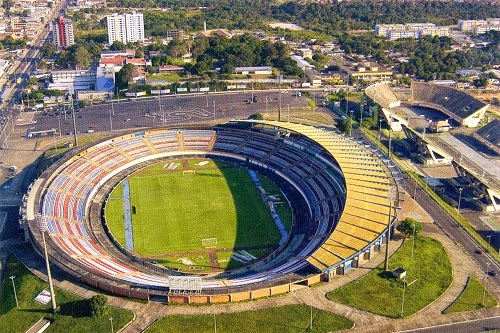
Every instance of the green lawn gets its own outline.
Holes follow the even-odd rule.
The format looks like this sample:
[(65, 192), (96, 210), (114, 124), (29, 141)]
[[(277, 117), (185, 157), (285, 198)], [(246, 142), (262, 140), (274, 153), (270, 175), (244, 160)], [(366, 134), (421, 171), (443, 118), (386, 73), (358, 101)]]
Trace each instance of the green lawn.
[(149, 327), (145, 332), (150, 333), (183, 332), (188, 328), (190, 332), (214, 332), (215, 321), (217, 326), (217, 332), (224, 333), (228, 333), (232, 332), (239, 333), (253, 332), (268, 333), (274, 332), (278, 333), (291, 332), (328, 332), (352, 328), (354, 324), (347, 319), (324, 311), (313, 308), (313, 324), (312, 330), (308, 331), (310, 320), (310, 307), (301, 305), (290, 305), (288, 306), (278, 307), (254, 311), (228, 314), (217, 314), (214, 322), (214, 316), (211, 314), (192, 316), (167, 316), (159, 320)]
[[(470, 278), (465, 288), (462, 293), (456, 301), (449, 307), (443, 312), (446, 314), (468, 311), (477, 310), (482, 308), (486, 308), (493, 307), (497, 305), (495, 298), (488, 292), (484, 293), (485, 289), (475, 276)], [(484, 299), (484, 306), (483, 303), (483, 296), (485, 296)], [(485, 280), (482, 278), (483, 282)]]
[[(52, 317), (50, 301), (46, 306), (36, 302), (33, 299), (44, 289), (49, 290), (48, 284), (34, 275), (22, 264), (14, 256), (10, 256), (7, 262), (0, 300), (0, 332), (5, 333), (23, 333), (44, 316)], [(86, 300), (60, 289), (55, 289), (56, 302), (61, 310), (54, 316), (55, 320), (46, 332), (50, 333), (104, 332), (110, 331), (110, 324), (109, 317), (113, 317), (115, 332), (133, 319), (133, 313), (127, 310), (110, 307), (109, 314), (99, 318), (94, 318), (82, 313), (82, 309), (86, 304)], [(11, 281), (8, 276), (15, 276), (15, 283), (19, 305), (17, 309)]]
[[(412, 239), (407, 240), (401, 248), (389, 259), (389, 266), (391, 270), (402, 267), (407, 270), (407, 284), (413, 283), (406, 287), (405, 299), (404, 316), (410, 315), (418, 311), (434, 301), (448, 288), (452, 280), (452, 270), (448, 256), (442, 245), (438, 241), (425, 237), (418, 237), (415, 241), (415, 248), (414, 257), (411, 259)], [(396, 318), (401, 316), (403, 289), (403, 281), (393, 278), (386, 278), (383, 269), (383, 264), (364, 277), (329, 293), (327, 297), (331, 300), (346, 304), (364, 310), (390, 317)]]
[[(201, 240), (205, 238), (218, 238), (217, 249), (276, 244), (281, 237), (257, 189), (249, 176), (247, 169), (209, 160), (209, 164), (196, 166), (201, 160), (187, 160), (187, 167), (180, 160), (163, 162), (144, 169), (130, 176), (131, 203), (136, 209), (136, 214), (132, 215), (135, 251), (142, 255), (152, 257), (170, 253), (189, 251), (204, 250)], [(125, 244), (122, 201), (122, 186), (120, 185), (111, 193), (106, 205), (106, 220), (111, 231), (117, 240)], [(172, 171), (165, 169), (171, 162), (181, 164), (178, 168)], [(195, 174), (183, 174), (184, 168), (197, 170)], [(168, 257), (162, 261), (172, 261)], [(291, 220), (291, 216), (284, 220)]]

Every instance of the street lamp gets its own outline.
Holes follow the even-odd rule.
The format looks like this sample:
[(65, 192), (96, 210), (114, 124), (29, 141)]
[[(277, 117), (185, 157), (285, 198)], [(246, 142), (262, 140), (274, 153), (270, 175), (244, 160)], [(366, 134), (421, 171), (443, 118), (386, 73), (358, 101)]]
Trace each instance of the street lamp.
[(485, 286), (483, 292), (482, 305), (484, 308), (486, 293), (488, 281), (489, 263), (490, 262), (487, 262), (487, 266), (485, 274)]
[(351, 125), (350, 128), (350, 136), (352, 136), (353, 124), (353, 112), (355, 111), (351, 110), (350, 125)]
[(216, 315), (215, 311), (214, 304), (212, 304), (213, 311), (214, 325), (214, 333), (217, 333), (217, 328)]
[(51, 299), (52, 311), (55, 315), (57, 308), (52, 280), (48, 253), (45, 238), (45, 233), (47, 229), (47, 225), (46, 222), (45, 217), (40, 214), (37, 214), (36, 218), (39, 226), (40, 232), (42, 233), (42, 237), (44, 250), (45, 260), (46, 264), (47, 274)]
[(110, 132), (113, 132), (113, 128), (112, 117), (112, 112), (113, 111), (109, 110), (109, 114), (110, 126)]
[(412, 224), (413, 232), (413, 238), (412, 247), (411, 258), (413, 258), (414, 254), (415, 240), (416, 228), (416, 224), (414, 223)]
[(487, 235), (486, 237), (488, 240), (488, 245), (491, 246), (491, 238), (492, 234)]
[(396, 185), (392, 185), (389, 190), (388, 192), (388, 196), (387, 196), (389, 203), (389, 210), (388, 219), (387, 230), (386, 247), (385, 256), (384, 271), (388, 271), (389, 250), (389, 243), (391, 235), (391, 221), (392, 203), (395, 198)]
[(111, 333), (114, 333), (113, 322), (113, 317), (110, 317), (109, 320), (110, 320), (111, 328)]
[(405, 298), (406, 284), (406, 280), (403, 280), (403, 294), (402, 298), (401, 315), (401, 319), (404, 315), (404, 306)]
[(287, 118), (288, 123), (290, 120), (290, 106), (291, 105), (287, 104), (287, 113), (288, 111)]
[(9, 278), (11, 279), (13, 287), (14, 295), (15, 297), (16, 307), (18, 307), (18, 301), (17, 296), (16, 289), (14, 281), (15, 276), (10, 276)]
[(392, 114), (389, 114), (389, 131), (388, 148), (388, 157), (391, 158), (391, 149), (392, 131)]
[(380, 145), (381, 142), (381, 128), (382, 120), (383, 119), (379, 118), (379, 128), (378, 139)]
[(463, 187), (459, 187), (458, 190), (459, 188), (459, 197), (457, 209), (457, 212), (460, 213), (461, 198), (463, 189)]

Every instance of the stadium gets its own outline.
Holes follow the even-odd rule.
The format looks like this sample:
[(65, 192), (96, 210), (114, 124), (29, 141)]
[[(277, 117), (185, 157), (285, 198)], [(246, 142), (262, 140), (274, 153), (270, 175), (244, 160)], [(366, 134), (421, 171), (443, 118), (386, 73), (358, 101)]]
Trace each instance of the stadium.
[[(36, 249), (43, 254), (43, 232), (52, 263), (82, 282), (113, 294), (143, 299), (153, 298), (175, 303), (207, 303), (240, 301), (290, 292), (293, 284), (310, 285), (341, 274), (367, 260), (382, 249), (388, 230), (397, 219), (403, 201), (404, 189), (402, 176), (399, 171), (385, 155), (371, 145), (352, 139), (332, 130), (285, 122), (239, 120), (226, 123), (212, 128), (147, 130), (116, 137), (72, 151), (51, 166), (33, 183), (25, 200), (27, 215), (22, 227)], [(137, 255), (117, 240), (110, 231), (104, 217), (106, 203), (113, 189), (131, 174), (148, 166), (184, 158), (208, 158), (252, 170), (272, 180), (285, 196), (293, 212), (293, 221), (290, 232), (266, 256), (237, 269), (211, 274), (197, 274), (155, 264)]]

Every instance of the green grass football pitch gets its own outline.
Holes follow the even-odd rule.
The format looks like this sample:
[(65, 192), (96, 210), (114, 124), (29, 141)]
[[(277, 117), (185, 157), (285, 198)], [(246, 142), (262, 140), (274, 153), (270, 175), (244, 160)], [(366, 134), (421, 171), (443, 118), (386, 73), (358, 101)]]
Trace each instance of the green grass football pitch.
[[(154, 165), (129, 176), (131, 204), (136, 211), (132, 215), (134, 250), (141, 255), (153, 257), (171, 253), (204, 250), (202, 239), (217, 238), (217, 248), (261, 247), (270, 244), (276, 244), (280, 237), (278, 230), (271, 218), (269, 212), (246, 168), (241, 168), (220, 162), (211, 161), (205, 165), (195, 165), (201, 160), (188, 160), (184, 162), (176, 160)], [(123, 191), (121, 183), (111, 193), (107, 202), (105, 215), (108, 226), (115, 237), (121, 244), (125, 244), (122, 195)], [(172, 163), (179, 163), (178, 167), (172, 171), (164, 167)], [(290, 226), (291, 213), (284, 225)], [(185, 170), (195, 170), (195, 173), (186, 173)]]

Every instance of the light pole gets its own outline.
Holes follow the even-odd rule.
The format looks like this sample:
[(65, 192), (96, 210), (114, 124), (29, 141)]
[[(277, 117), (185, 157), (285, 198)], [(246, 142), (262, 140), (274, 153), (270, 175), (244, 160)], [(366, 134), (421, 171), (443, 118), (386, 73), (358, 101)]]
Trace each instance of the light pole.
[(487, 289), (488, 280), (489, 264), (489, 262), (487, 262), (487, 267), (485, 273), (485, 285), (483, 293), (482, 304), (483, 308), (485, 304), (486, 291)]
[(311, 330), (312, 332), (313, 324), (313, 309), (311, 304), (310, 309), (310, 321), (309, 330)]
[(111, 333), (114, 333), (113, 321), (113, 317), (110, 317), (109, 320), (110, 320), (111, 328)]
[(458, 190), (459, 188), (459, 197), (457, 209), (457, 212), (460, 213), (461, 198), (463, 189), (463, 187), (459, 187)]
[(402, 298), (401, 315), (401, 319), (404, 315), (404, 308), (405, 298), (406, 284), (406, 280), (403, 280), (403, 294)]
[(278, 103), (279, 101), (278, 110), (278, 121), (281, 121), (281, 89), (282, 75), (279, 75), (279, 98)]
[(213, 104), (213, 116), (215, 122), (216, 114), (216, 103), (214, 99)]
[(10, 276), (9, 278), (11, 279), (13, 287), (14, 295), (15, 297), (16, 307), (18, 307), (18, 301), (17, 296), (16, 289), (14, 281), (15, 276)]
[(388, 157), (391, 158), (391, 151), (392, 129), (392, 114), (390, 114), (389, 117), (389, 131), (388, 148)]
[(217, 328), (216, 315), (215, 311), (214, 304), (212, 304), (213, 311), (214, 325), (214, 333), (217, 333)]
[(413, 240), (412, 247), (411, 258), (413, 258), (414, 254), (415, 240), (416, 228), (416, 224), (414, 223), (412, 224), (413, 230)]
[(380, 145), (381, 142), (381, 128), (382, 120), (383, 119), (379, 118), (379, 128), (378, 139)]
[(109, 114), (110, 126), (110, 132), (113, 132), (113, 128), (112, 117), (112, 112), (113, 111), (109, 110)]
[(350, 125), (350, 136), (352, 136), (353, 126), (353, 112), (355, 111), (351, 110)]
[(78, 146), (78, 141), (76, 123), (76, 119), (75, 114), (74, 103), (72, 94), (68, 89), (68, 93), (70, 97), (72, 110), (72, 119), (73, 127), (74, 141), (74, 145), (75, 147)]
[(391, 221), (392, 203), (395, 196), (395, 189), (397, 188), (393, 184), (390, 188), (388, 193), (389, 209), (388, 219), (387, 230), (386, 247), (385, 256), (384, 271), (388, 271), (389, 250), (389, 243), (391, 235)]
[(291, 105), (287, 104), (287, 113), (288, 111), (287, 116), (287, 120), (289, 123), (290, 119), (290, 106)]
[(492, 234), (487, 235), (486, 237), (488, 240), (488, 245), (491, 246), (491, 238)]
[(61, 131), (61, 119), (59, 114), (58, 116), (58, 122), (59, 138), (63, 137), (62, 136)]
[(39, 225), (40, 232), (42, 233), (42, 237), (44, 250), (45, 259), (47, 272), (49, 287), (51, 298), (52, 311), (54, 315), (56, 312), (57, 308), (54, 291), (52, 280), (48, 253), (45, 238), (45, 232), (47, 228), (46, 222), (44, 216), (40, 215), (42, 214), (37, 214), (36, 218)]

